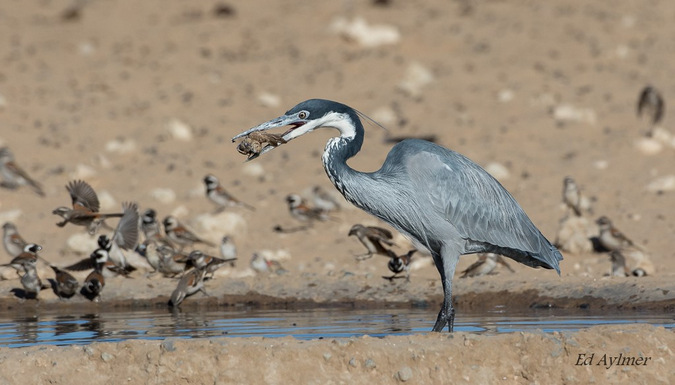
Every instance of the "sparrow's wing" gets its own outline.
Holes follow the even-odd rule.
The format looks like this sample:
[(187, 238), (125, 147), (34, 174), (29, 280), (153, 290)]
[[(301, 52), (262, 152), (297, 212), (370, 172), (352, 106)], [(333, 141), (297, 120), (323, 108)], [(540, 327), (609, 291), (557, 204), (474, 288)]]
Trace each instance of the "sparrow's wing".
[(138, 208), (135, 203), (127, 202), (122, 204), (123, 210), (123, 214), (113, 234), (112, 239), (120, 248), (127, 250), (131, 250), (135, 248), (138, 242), (139, 234), (139, 219)]
[(64, 269), (72, 271), (81, 271), (94, 269), (95, 265), (95, 261), (90, 258), (86, 258), (79, 261), (74, 264), (71, 265), (64, 268)]
[(383, 228), (377, 227), (368, 227), (368, 236), (372, 239), (377, 240), (390, 246), (395, 244), (391, 241), (393, 237), (391, 232)]
[(41, 185), (36, 181), (31, 178), (23, 169), (18, 166), (15, 162), (11, 161), (6, 163), (5, 166), (12, 173), (24, 179), (33, 189), (37, 194), (44, 197), (46, 195), (42, 189)]
[(100, 204), (95, 192), (91, 186), (82, 180), (70, 181), (66, 187), (71, 197), (73, 206), (78, 204), (83, 206), (94, 212), (98, 212), (100, 208)]

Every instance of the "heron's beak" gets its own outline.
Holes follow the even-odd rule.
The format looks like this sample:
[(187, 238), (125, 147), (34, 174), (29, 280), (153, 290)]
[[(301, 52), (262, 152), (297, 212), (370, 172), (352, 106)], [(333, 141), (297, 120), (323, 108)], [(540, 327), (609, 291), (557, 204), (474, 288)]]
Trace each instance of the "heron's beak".
[(293, 130), (305, 124), (307, 120), (299, 119), (296, 113), (292, 115), (285, 115), (271, 120), (254, 127), (233, 137), (232, 140), (233, 142), (242, 137), (247, 136), (254, 132), (261, 131), (265, 131), (276, 128), (281, 127), (288, 126), (292, 127), (281, 136), (287, 141), (293, 139), (295, 136), (290, 135)]

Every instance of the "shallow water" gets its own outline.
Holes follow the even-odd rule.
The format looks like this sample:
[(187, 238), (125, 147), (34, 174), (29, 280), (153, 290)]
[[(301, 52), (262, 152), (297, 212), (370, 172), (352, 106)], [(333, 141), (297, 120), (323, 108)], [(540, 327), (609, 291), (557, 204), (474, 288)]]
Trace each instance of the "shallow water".
[[(55, 345), (87, 344), (98, 341), (119, 341), (129, 339), (148, 339), (214, 337), (271, 337), (292, 336), (299, 339), (331, 338), (369, 335), (374, 337), (423, 333), (429, 332), (436, 317), (435, 310), (423, 308), (403, 309), (376, 308), (360, 309), (345, 308), (281, 309), (200, 309), (192, 311), (147, 310), (101, 312), (94, 314), (61, 314), (57, 312), (41, 312), (36, 315), (16, 315), (6, 314), (0, 317), (0, 346), (15, 347), (46, 344)], [(532, 330), (547, 332), (580, 329), (596, 325), (645, 323), (673, 329), (675, 320), (671, 314), (636, 312), (609, 312), (599, 313), (553, 309), (532, 309), (526, 312), (514, 313), (498, 308), (487, 312), (473, 313), (460, 312), (457, 316), (454, 330), (481, 333), (501, 333)]]

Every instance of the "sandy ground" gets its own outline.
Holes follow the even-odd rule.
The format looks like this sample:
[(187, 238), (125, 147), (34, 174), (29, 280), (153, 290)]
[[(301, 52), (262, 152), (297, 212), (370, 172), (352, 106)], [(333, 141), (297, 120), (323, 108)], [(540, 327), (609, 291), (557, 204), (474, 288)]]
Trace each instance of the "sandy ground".
[[(44, 199), (27, 188), (0, 190), (0, 222), (13, 221), (25, 239), (43, 245), (42, 257), (62, 267), (88, 255), (91, 240), (77, 227), (56, 228), (52, 208), (70, 203), (64, 185), (71, 179), (84, 179), (96, 189), (105, 212), (116, 211), (124, 200), (157, 210), (160, 218), (172, 212), (214, 243), (227, 233), (236, 241), (240, 260), (236, 267), (221, 270), (207, 285), (212, 297), (186, 299), (184, 306), (248, 302), (261, 304), (359, 302), (370, 305), (423, 303), (437, 306), (442, 296), (438, 274), (428, 258), (418, 258), (409, 281), (387, 282), (380, 277), (389, 274), (384, 257), (355, 261), (363, 246), (346, 235), (352, 224), (385, 225), (345, 203), (333, 220), (295, 234), (275, 234), (274, 225), (295, 226), (284, 201), (288, 193), (305, 193), (315, 185), (333, 191), (320, 163), (320, 152), (333, 131), (315, 132), (246, 164), (229, 139), (238, 132), (279, 115), (302, 100), (318, 97), (341, 101), (374, 118), (389, 130), (367, 123), (364, 149), (349, 164), (359, 170), (377, 170), (391, 146), (386, 136), (436, 135), (438, 143), (464, 154), (493, 172), (548, 238), (555, 241), (565, 209), (561, 207), (562, 179), (569, 174), (594, 201), (589, 221), (606, 214), (632, 240), (646, 249), (655, 273), (647, 277), (605, 277), (611, 267), (606, 253), (565, 253), (560, 275), (510, 263), (516, 272), (455, 281), (457, 309), (488, 309), (495, 305), (581, 307), (612, 309), (647, 308), (672, 312), (675, 306), (675, 210), (674, 182), (675, 148), (666, 141), (673, 130), (668, 107), (675, 89), (669, 69), (675, 59), (672, 45), (674, 5), (667, 1), (638, 2), (530, 1), (342, 1), (310, 6), (300, 1), (261, 2), (99, 1), (70, 1), (0, 2), (0, 141), (13, 150), (17, 163), (44, 186)], [(0, 349), (0, 361), (21, 363), (22, 372), (2, 375), (4, 382), (71, 382), (78, 364), (78, 378), (105, 381), (133, 362), (145, 362), (127, 375), (131, 382), (287, 382), (293, 376), (306, 383), (400, 381), (444, 383), (451, 379), (464, 382), (545, 383), (551, 378), (563, 383), (667, 383), (673, 379), (673, 332), (650, 328), (595, 328), (570, 335), (521, 334), (492, 336), (436, 335), (331, 342), (280, 340), (172, 341), (170, 350), (160, 342), (141, 341), (67, 348)], [(136, 272), (133, 279), (111, 278), (98, 305), (79, 297), (60, 302), (50, 290), (40, 292), (40, 301), (24, 301), (15, 295), (20, 284), (12, 270), (0, 270), (0, 307), (7, 311), (18, 308), (129, 306), (166, 303), (176, 281)], [(649, 83), (659, 88), (666, 101), (666, 114), (654, 140), (644, 138), (651, 125), (634, 114), (639, 91)], [(200, 179), (209, 172), (217, 176), (231, 193), (257, 208), (253, 211), (237, 207), (215, 216)], [(576, 367), (578, 353), (637, 354), (653, 357), (647, 366), (624, 368)], [(370, 27), (385, 26), (381, 42), (335, 32), (337, 24), (361, 19)], [(247, 265), (253, 251), (278, 260), (288, 272), (282, 275), (256, 275)], [(474, 263), (474, 256), (461, 259), (459, 271)], [(401, 254), (409, 247), (401, 236), (396, 238)], [(51, 277), (47, 266), (39, 266), (44, 281)], [(38, 374), (25, 365), (47, 368)]]

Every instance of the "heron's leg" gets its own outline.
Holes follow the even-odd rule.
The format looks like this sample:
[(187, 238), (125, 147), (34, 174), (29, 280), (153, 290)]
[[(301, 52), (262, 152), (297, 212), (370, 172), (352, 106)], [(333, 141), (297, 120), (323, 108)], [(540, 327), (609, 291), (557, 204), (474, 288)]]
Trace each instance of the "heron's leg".
[(458, 260), (460, 254), (456, 251), (444, 246), (441, 251), (440, 258), (434, 258), (434, 260), (441, 276), (444, 294), (444, 298), (442, 306), (432, 331), (439, 332), (447, 325), (449, 332), (452, 332), (454, 328), (454, 320), (455, 312), (452, 303), (452, 282)]

